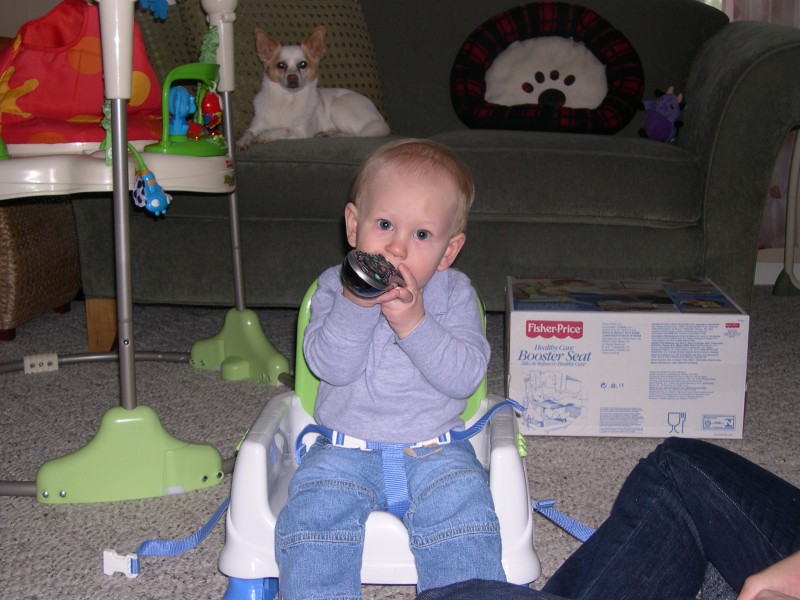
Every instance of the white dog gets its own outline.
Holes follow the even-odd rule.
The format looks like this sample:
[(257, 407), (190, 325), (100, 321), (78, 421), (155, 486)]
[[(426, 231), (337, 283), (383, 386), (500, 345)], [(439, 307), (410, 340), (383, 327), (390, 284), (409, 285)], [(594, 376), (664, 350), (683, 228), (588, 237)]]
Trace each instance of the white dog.
[(389, 135), (390, 129), (372, 102), (364, 96), (353, 91), (339, 88), (318, 88), (319, 63), (325, 52), (325, 27), (316, 27), (300, 45), (282, 45), (258, 28), (254, 31), (257, 54), (264, 67), (261, 89), (254, 98), (254, 116), (247, 130), (237, 141), (236, 148), (243, 151), (253, 143), (262, 143), (278, 139), (307, 138), (315, 136), (345, 136), (372, 137)]

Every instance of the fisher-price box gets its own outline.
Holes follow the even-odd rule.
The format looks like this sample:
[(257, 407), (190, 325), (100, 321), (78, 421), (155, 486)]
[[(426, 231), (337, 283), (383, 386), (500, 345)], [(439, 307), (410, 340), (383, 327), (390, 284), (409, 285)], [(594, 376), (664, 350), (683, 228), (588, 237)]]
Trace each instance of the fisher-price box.
[(648, 437), (742, 438), (743, 428), (749, 317), (709, 280), (690, 279), (630, 280), (624, 281), (507, 277), (506, 332), (507, 395), (527, 408), (518, 421), (522, 433), (532, 435)]

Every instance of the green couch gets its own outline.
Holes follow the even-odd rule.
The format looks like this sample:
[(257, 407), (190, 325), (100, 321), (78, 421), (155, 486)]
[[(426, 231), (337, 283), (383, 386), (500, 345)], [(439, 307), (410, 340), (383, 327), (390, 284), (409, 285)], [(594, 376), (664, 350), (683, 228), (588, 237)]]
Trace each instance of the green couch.
[[(776, 156), (787, 133), (800, 122), (800, 80), (794, 76), (800, 60), (800, 30), (753, 22), (729, 23), (724, 14), (694, 0), (581, 0), (625, 34), (640, 55), (645, 77), (645, 99), (672, 84), (687, 95), (683, 126), (674, 145), (641, 138), (642, 111), (619, 133), (611, 135), (471, 129), (459, 122), (450, 99), (450, 71), (461, 44), (480, 23), (516, 4), (509, 0), (347, 0), (275, 2), (241, 0), (236, 14), (236, 128), (240, 134), (252, 115), (251, 98), (260, 85), (251, 32), (256, 25), (286, 41), (299, 41), (314, 24), (328, 27), (328, 54), (322, 64), (323, 84), (350, 87), (369, 95), (386, 115), (394, 136), (429, 137), (452, 146), (473, 171), (478, 193), (468, 228), (468, 241), (456, 265), (470, 276), (491, 310), (503, 310), (505, 275), (616, 277), (710, 277), (746, 309), (751, 303), (759, 225)], [(298, 306), (307, 286), (325, 267), (340, 262), (345, 250), (342, 215), (354, 174), (367, 155), (387, 139), (319, 138), (258, 144), (237, 155), (236, 170), (247, 305), (253, 307)], [(156, 219), (131, 207), (133, 302), (233, 306), (234, 300), (226, 198), (176, 193), (167, 217)], [(83, 290), (88, 299), (112, 298), (115, 293), (110, 196), (74, 201), (79, 240)], [(196, 60), (205, 25), (196, 3), (184, 2), (172, 8), (166, 24), (139, 15), (151, 59), (160, 76), (175, 65)]]

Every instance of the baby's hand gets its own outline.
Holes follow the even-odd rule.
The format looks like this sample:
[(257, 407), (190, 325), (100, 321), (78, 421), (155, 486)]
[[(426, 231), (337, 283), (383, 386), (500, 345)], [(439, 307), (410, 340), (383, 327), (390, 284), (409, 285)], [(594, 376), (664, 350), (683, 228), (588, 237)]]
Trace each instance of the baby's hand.
[(380, 304), (382, 312), (388, 322), (399, 338), (403, 339), (413, 332), (422, 320), (425, 312), (422, 292), (419, 288), (416, 280), (410, 270), (404, 264), (400, 264), (398, 268), (406, 283), (405, 287), (398, 286), (376, 298), (375, 302)]

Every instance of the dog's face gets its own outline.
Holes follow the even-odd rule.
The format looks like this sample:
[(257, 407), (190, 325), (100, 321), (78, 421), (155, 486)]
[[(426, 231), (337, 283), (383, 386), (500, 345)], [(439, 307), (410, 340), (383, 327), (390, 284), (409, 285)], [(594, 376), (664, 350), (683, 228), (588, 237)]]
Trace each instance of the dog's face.
[(306, 38), (301, 45), (289, 45), (285, 46), (259, 29), (255, 29), (256, 52), (265, 69), (265, 76), (271, 81), (290, 91), (298, 91), (302, 89), (309, 83), (316, 81), (318, 74), (318, 65), (324, 54), (325, 50), (324, 41), (325, 31), (324, 27), (316, 27)]

